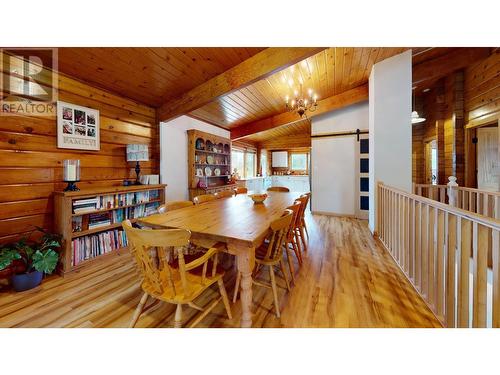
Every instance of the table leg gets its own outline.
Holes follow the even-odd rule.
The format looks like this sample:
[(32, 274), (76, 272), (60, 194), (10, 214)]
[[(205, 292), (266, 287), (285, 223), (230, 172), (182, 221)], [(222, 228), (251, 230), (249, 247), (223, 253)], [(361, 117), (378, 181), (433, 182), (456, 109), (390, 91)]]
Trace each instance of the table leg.
[(243, 248), (239, 247), (236, 252), (237, 256), (237, 262), (238, 270), (241, 274), (241, 292), (240, 297), (242, 309), (241, 323), (241, 327), (246, 328), (250, 328), (252, 324), (252, 273), (255, 261), (255, 248), (253, 247)]

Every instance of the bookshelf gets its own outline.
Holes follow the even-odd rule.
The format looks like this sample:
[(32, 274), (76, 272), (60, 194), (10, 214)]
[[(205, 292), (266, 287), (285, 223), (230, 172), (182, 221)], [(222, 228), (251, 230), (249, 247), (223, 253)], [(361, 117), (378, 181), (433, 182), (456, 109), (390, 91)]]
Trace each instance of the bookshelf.
[(64, 274), (77, 270), (86, 265), (100, 260), (104, 257), (119, 255), (121, 251), (126, 249), (126, 237), (122, 229), (121, 222), (127, 218), (134, 222), (139, 218), (155, 212), (156, 207), (164, 203), (165, 184), (150, 185), (116, 186), (110, 187), (92, 188), (79, 191), (63, 192), (55, 192), (54, 200), (55, 218), (55, 231), (63, 236), (60, 273)]
[(237, 185), (229, 183), (231, 172), (231, 140), (223, 137), (192, 129), (187, 131), (188, 135), (188, 170), (189, 196), (191, 200), (197, 195), (206, 194), (211, 194), (225, 190), (233, 190)]

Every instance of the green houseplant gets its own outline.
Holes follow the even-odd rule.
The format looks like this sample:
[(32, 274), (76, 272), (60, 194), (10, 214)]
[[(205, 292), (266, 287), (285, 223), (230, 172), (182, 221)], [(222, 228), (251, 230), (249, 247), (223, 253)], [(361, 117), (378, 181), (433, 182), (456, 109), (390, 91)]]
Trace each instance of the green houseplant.
[(50, 274), (56, 269), (59, 259), (59, 255), (57, 251), (60, 246), (61, 236), (46, 231), (38, 226), (35, 230), (42, 233), (40, 240), (36, 241), (30, 241), (30, 235), (19, 240), (0, 249), (0, 271), (9, 269), (12, 274), (11, 278), (13, 287), (17, 291), (22, 291), (34, 288), (40, 284), (44, 274)]

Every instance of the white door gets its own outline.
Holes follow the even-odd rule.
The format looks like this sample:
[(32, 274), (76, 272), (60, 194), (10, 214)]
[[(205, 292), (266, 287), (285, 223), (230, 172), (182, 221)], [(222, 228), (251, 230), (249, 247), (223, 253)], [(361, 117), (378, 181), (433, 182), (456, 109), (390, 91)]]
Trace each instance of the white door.
[(477, 172), (478, 190), (499, 191), (499, 177), (494, 170), (498, 162), (498, 127), (485, 127), (477, 130), (478, 145), (477, 150), (477, 164), (478, 168)]

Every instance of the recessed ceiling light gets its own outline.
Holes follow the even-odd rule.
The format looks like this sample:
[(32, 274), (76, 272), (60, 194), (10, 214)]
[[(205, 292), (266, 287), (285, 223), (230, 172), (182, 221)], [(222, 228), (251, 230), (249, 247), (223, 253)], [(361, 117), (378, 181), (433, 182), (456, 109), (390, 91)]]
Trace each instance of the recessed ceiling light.
[(425, 93), (430, 91), (430, 88), (427, 88), (422, 90), (424, 94)]

